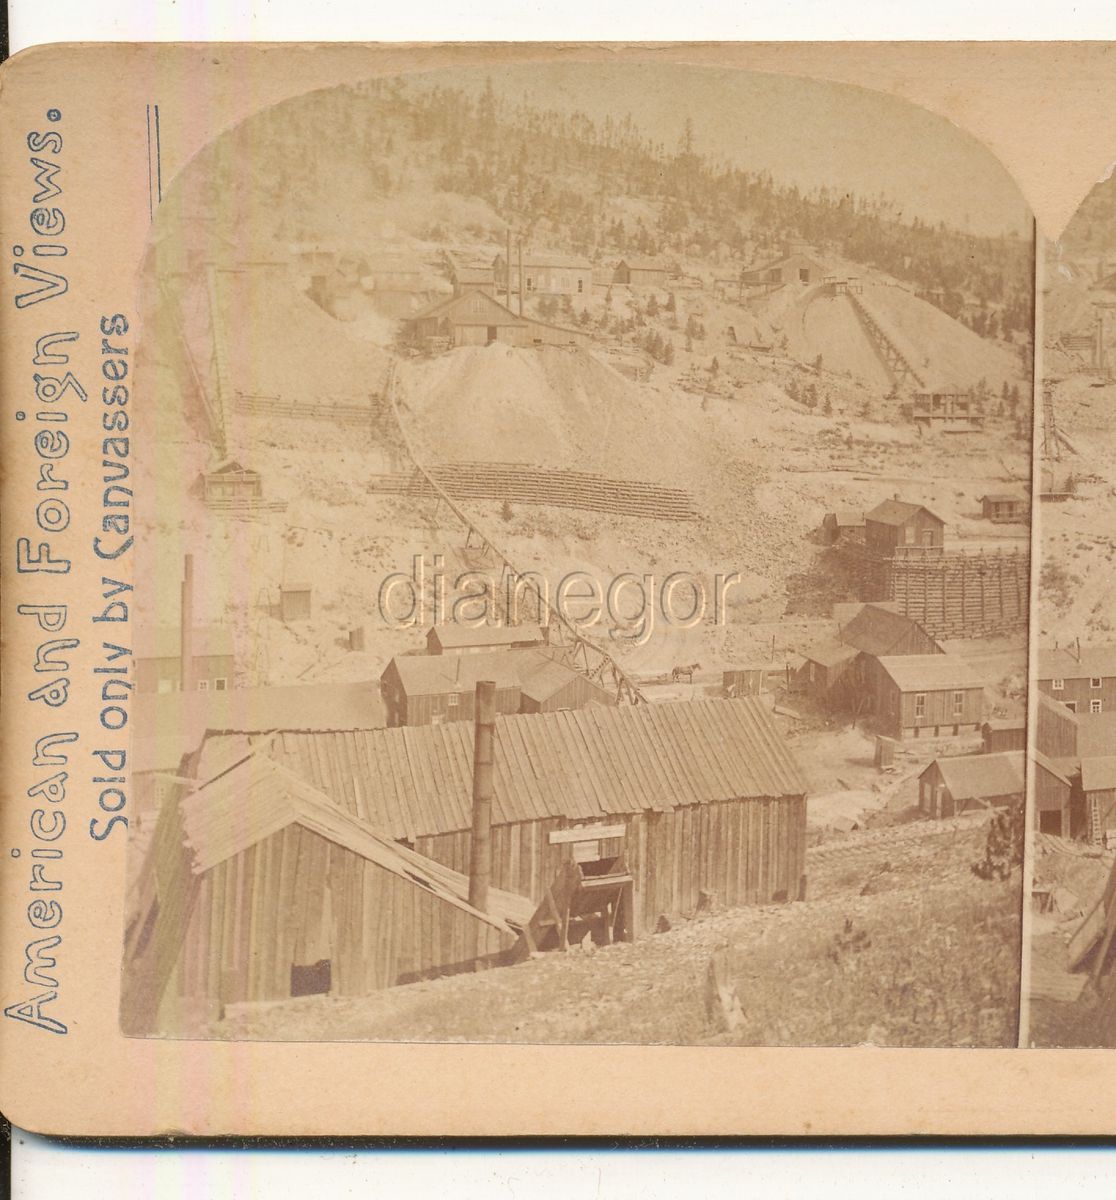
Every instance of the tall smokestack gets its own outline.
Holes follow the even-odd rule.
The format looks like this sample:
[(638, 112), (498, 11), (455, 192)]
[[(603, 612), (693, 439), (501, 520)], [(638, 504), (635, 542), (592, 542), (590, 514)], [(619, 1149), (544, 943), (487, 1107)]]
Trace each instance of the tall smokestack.
[(184, 561), (184, 572), (181, 588), (180, 619), (180, 668), (181, 690), (185, 692), (193, 688), (192, 672), (193, 656), (193, 554), (186, 554)]
[(512, 238), (510, 224), (506, 231), (505, 281), (505, 303), (510, 311), (512, 304)]
[(495, 681), (478, 681), (475, 691), (475, 738), (474, 745), (472, 834), (469, 888), (469, 903), (481, 912), (487, 912), (489, 887), (491, 872), (491, 811), (493, 783), (495, 710)]
[(524, 298), (523, 252), (522, 243), (522, 238), (517, 243), (518, 251), (518, 315), (523, 316)]

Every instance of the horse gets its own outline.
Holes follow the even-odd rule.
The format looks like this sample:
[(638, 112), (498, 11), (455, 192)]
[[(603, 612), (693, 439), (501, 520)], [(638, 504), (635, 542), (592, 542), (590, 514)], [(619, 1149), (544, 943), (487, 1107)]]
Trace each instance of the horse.
[(693, 663), (688, 665), (678, 665), (673, 668), (671, 674), (671, 681), (676, 683), (681, 681), (684, 678), (686, 682), (692, 684), (694, 672), (701, 669), (701, 663)]

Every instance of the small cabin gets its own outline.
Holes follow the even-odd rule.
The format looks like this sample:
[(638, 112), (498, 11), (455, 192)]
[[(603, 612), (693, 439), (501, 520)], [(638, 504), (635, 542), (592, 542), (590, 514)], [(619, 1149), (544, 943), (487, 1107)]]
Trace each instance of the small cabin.
[(1024, 756), (1021, 750), (998, 753), (940, 757), (931, 762), (919, 776), (919, 808), (926, 816), (939, 819), (952, 817), (974, 809), (1003, 808), (1022, 805), (1024, 790)]
[(259, 472), (245, 467), (235, 461), (230, 460), (202, 476), (202, 492), (205, 503), (219, 506), (240, 503), (252, 503), (263, 498), (262, 477)]
[(529, 344), (528, 322), (481, 289), (473, 288), (457, 295), (439, 300), (402, 321), (404, 337), (413, 345), (428, 349), (461, 346), (481, 346), (499, 343), (515, 346)]
[(983, 750), (986, 754), (1025, 749), (1027, 742), (1027, 731), (1026, 720), (1023, 716), (1015, 718), (993, 719), (985, 721), (981, 728)]
[(842, 539), (852, 539), (863, 540), (865, 529), (865, 515), (863, 511), (847, 510), (838, 510), (824, 514), (821, 527), (823, 540), (832, 545)]
[(309, 619), (312, 611), (312, 585), (306, 581), (281, 584), (279, 591), (279, 616), (284, 623), (292, 621)]
[(869, 697), (880, 731), (897, 738), (942, 737), (978, 733), (984, 720), (984, 699), (983, 682), (965, 662), (949, 654), (865, 657), (865, 678)]
[(868, 551), (884, 559), (900, 556), (941, 554), (944, 548), (944, 521), (924, 506), (894, 497), (881, 503), (865, 514), (865, 544)]
[(655, 258), (624, 258), (616, 265), (614, 278), (617, 284), (633, 287), (653, 287), (664, 288), (667, 284), (670, 274), (668, 266), (663, 260)]
[(915, 424), (929, 430), (938, 429), (948, 432), (967, 432), (979, 429), (983, 424), (983, 417), (978, 403), (969, 392), (958, 389), (924, 390), (915, 393), (912, 405), (912, 418)]
[(800, 251), (796, 251), (772, 263), (744, 271), (741, 277), (742, 284), (747, 288), (768, 290), (791, 284), (802, 286), (821, 284), (829, 272), (815, 259)]
[(988, 494), (979, 498), (982, 514), (982, 518), (997, 523), (1017, 523), (1026, 522), (1029, 506), (1024, 498), (1008, 494)]
[(471, 291), (478, 290), (495, 298), (495, 279), (492, 265), (470, 265), (464, 266), (454, 263), (450, 269), (450, 279), (455, 297)]

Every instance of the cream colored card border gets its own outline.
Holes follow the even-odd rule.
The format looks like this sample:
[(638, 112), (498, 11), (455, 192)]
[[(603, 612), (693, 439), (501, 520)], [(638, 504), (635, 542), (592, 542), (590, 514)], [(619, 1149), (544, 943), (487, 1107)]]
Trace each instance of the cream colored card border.
[[(14, 1021), (0, 1021), (0, 1108), (24, 1129), (71, 1134), (445, 1134), (1104, 1133), (1116, 1127), (1116, 1057), (1111, 1052), (506, 1046), (210, 1043), (124, 1039), (117, 1029), (124, 838), (95, 843), (85, 832), (96, 810), (92, 644), (73, 653), (74, 698), (58, 728), (82, 729), (81, 751), (73, 760), (64, 866), (65, 937), (58, 951), (59, 998), (48, 1011), (68, 1024), (63, 1037)], [(1116, 72), (1110, 44), (792, 43), (707, 45), (114, 45), (37, 47), (14, 57), (0, 73), (0, 223), (3, 252), (31, 236), (27, 223), (34, 171), (28, 167), (27, 131), (48, 129), (46, 110), (63, 112), (68, 268), (64, 326), (84, 331), (74, 361), (99, 390), (96, 326), (102, 313), (134, 313), (135, 271), (148, 228), (146, 104), (159, 103), (164, 123), (164, 182), (221, 129), (288, 96), (373, 75), (502, 61), (656, 61), (738, 67), (828, 79), (890, 92), (941, 113), (985, 142), (1015, 176), (1048, 236), (1055, 236), (1116, 154)], [(15, 586), (3, 600), (5, 691), (0, 988), (5, 1006), (25, 994), (20, 972), (27, 936), (27, 859), (9, 853), (28, 844), (26, 788), (35, 778), (29, 750), (44, 730), (43, 717), (22, 699), (38, 639), (27, 617), (15, 617)], [(12, 397), (30, 394), (34, 334), (49, 332), (55, 319), (44, 306), (37, 321), (1, 311), (4, 477), (5, 581), (10, 582), (14, 537), (34, 532), (34, 490), (19, 462), (30, 452), (30, 429), (14, 422)], [(74, 518), (68, 538), (75, 569), (65, 582), (75, 619), (86, 623), (100, 596), (98, 563), (88, 549), (99, 515), (98, 459), (67, 458)], [(74, 437), (99, 438), (99, 405), (92, 397)]]

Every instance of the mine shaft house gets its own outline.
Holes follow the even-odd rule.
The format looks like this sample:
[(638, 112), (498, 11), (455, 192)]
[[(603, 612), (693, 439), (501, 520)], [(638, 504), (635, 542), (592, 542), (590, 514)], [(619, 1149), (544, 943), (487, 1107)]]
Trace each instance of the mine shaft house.
[(924, 506), (902, 500), (897, 496), (881, 503), (865, 514), (865, 544), (868, 551), (882, 558), (888, 558), (915, 553), (941, 553), (944, 546), (944, 521)]
[(867, 659), (867, 682), (872, 702), (872, 709), (881, 732), (894, 737), (907, 738), (950, 736), (978, 732), (984, 719), (984, 697), (982, 681), (965, 662), (947, 654), (888, 656)]
[(1024, 790), (1024, 758), (1022, 750), (998, 753), (966, 755), (936, 758), (919, 776), (919, 808), (925, 815), (935, 818), (947, 818), (975, 809), (998, 808), (1022, 805)]

